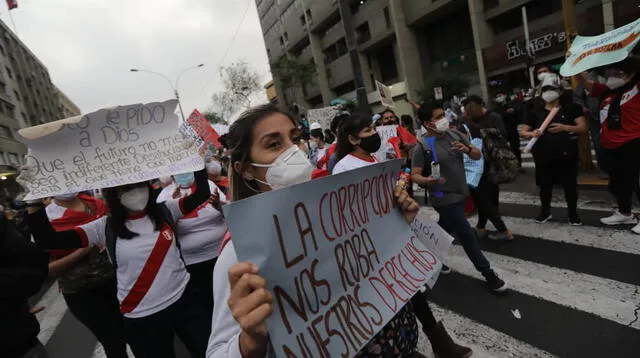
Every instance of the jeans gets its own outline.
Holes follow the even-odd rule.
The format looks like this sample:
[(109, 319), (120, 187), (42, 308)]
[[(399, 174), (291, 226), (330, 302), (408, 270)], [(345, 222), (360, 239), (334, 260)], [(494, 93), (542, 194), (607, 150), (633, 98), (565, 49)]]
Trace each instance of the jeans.
[(446, 232), (457, 237), (460, 241), (467, 255), (479, 272), (485, 274), (491, 271), (490, 264), (482, 252), (476, 235), (472, 229), (464, 214), (464, 200), (450, 205), (433, 207), (438, 212), (440, 217), (438, 223)]
[(137, 318), (124, 318), (125, 332), (128, 342), (136, 358), (175, 358), (174, 343), (174, 333), (183, 342), (193, 358), (205, 358), (211, 324), (211, 316), (206, 315), (205, 310), (195, 298), (193, 293), (188, 286), (181, 298), (170, 306), (161, 311), (145, 317)]
[(127, 358), (126, 345), (124, 334), (123, 318), (120, 312), (118, 300), (116, 294), (117, 291), (115, 279), (102, 287), (71, 294), (62, 294), (72, 314), (95, 335), (97, 339), (102, 345), (108, 358)]
[(563, 187), (568, 210), (569, 218), (575, 218), (578, 216), (577, 209), (577, 200), (578, 196), (577, 187), (578, 158), (568, 158), (566, 159), (560, 159), (540, 160), (536, 161), (536, 176), (538, 179), (538, 185), (540, 189), (541, 212), (549, 215), (551, 207), (553, 184), (559, 184)]
[(478, 209), (478, 219), (477, 228), (485, 228), (488, 220), (490, 220), (498, 231), (502, 233), (507, 231), (506, 225), (502, 219), (499, 210), (499, 186), (488, 179), (483, 175), (477, 188), (470, 190), (476, 206)]
[(634, 190), (638, 196), (640, 201), (640, 194), (638, 194), (638, 184), (640, 177), (640, 137), (628, 142), (621, 146), (611, 150), (605, 149), (606, 156), (609, 166), (609, 189), (613, 194), (617, 202), (619, 212), (626, 215), (631, 213), (632, 201), (632, 197)]

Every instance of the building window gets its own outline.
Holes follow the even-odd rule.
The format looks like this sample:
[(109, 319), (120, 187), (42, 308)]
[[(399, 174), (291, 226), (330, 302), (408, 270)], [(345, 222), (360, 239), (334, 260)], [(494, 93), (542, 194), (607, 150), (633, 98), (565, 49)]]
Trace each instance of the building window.
[(5, 67), (7, 74), (7, 76), (11, 79), (13, 79), (13, 75), (11, 70), (7, 67)]
[(312, 19), (312, 14), (310, 9), (307, 9), (306, 12), (307, 17), (309, 20), (310, 22)]
[(8, 153), (8, 158), (10, 163), (16, 165), (20, 164), (19, 162), (19, 158), (17, 154), (15, 153)]
[(280, 43), (283, 47), (284, 45), (284, 40), (282, 36), (280, 36)]
[(0, 125), (0, 137), (6, 138), (13, 139), (12, 133), (10, 128), (6, 126)]
[(6, 56), (5, 52), (4, 47), (0, 45), (0, 53), (4, 56)]
[(428, 50), (432, 61), (442, 61), (461, 54), (461, 53), (474, 48), (473, 35), (468, 12), (457, 12), (446, 17), (435, 21), (429, 24), (425, 29), (425, 34)]
[(362, 44), (370, 40), (371, 39), (371, 35), (368, 22), (365, 22), (365, 23), (356, 28), (356, 32), (357, 42), (358, 44)]
[(288, 33), (286, 32), (284, 32), (284, 39), (286, 43), (289, 39), (288, 36)]
[(387, 29), (391, 27), (391, 22), (390, 15), (388, 7), (385, 7), (383, 11), (384, 11), (384, 16)]
[(14, 92), (14, 96), (16, 100), (16, 101), (20, 101), (21, 100), (20, 97), (19, 93), (15, 90), (12, 92)]
[(7, 104), (5, 104), (5, 114), (10, 118), (15, 118), (15, 107), (11, 105)]
[(305, 16), (303, 15), (300, 16), (301, 25), (303, 26), (307, 25), (306, 24)]
[(5, 165), (7, 164), (5, 160), (4, 153), (2, 152), (0, 152), (0, 165)]
[(398, 78), (398, 74), (396, 61), (392, 45), (389, 45), (376, 50), (376, 57), (380, 70), (381, 82), (387, 83)]
[(483, 0), (484, 11), (486, 11), (499, 6), (500, 1), (498, 0)]

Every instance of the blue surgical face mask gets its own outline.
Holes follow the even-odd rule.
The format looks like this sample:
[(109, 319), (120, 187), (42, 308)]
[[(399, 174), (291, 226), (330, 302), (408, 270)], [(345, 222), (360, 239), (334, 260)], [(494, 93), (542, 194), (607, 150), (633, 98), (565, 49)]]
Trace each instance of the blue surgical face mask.
[(189, 173), (185, 173), (174, 175), (173, 178), (177, 185), (184, 188), (189, 187), (194, 183), (195, 179), (193, 172), (187, 172)]

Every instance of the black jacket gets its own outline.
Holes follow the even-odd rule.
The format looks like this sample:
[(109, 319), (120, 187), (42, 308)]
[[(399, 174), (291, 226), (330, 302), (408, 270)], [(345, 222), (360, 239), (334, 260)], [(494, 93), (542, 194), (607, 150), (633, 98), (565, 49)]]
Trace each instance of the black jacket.
[(34, 315), (30, 313), (30, 309), (27, 299), (38, 292), (48, 274), (49, 255), (21, 236), (12, 223), (8, 222), (4, 216), (0, 214), (0, 333), (0, 357), (21, 357), (37, 343), (37, 336), (40, 329), (39, 324)]

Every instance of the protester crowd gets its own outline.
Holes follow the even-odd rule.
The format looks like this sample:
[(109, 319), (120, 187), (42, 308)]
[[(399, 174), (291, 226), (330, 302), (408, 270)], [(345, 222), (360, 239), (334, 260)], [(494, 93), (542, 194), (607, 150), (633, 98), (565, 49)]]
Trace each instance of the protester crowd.
[[(270, 104), (248, 109), (219, 140), (222, 146), (216, 156), (204, 159), (204, 169), (194, 173), (181, 173), (151, 181), (103, 189), (102, 198), (83, 193), (71, 193), (21, 204), (6, 199), (0, 223), (0, 351), (3, 357), (47, 357), (37, 338), (38, 324), (27, 301), (48, 277), (56, 277), (65, 301), (73, 315), (96, 336), (109, 358), (127, 357), (127, 344), (136, 357), (174, 357), (173, 336), (177, 336), (194, 357), (265, 357), (274, 355), (265, 322), (273, 310), (273, 295), (255, 263), (239, 261), (223, 214), (222, 205), (319, 178), (365, 167), (379, 161), (374, 154), (384, 148), (385, 158), (403, 159), (412, 183), (395, 188), (395, 201), (410, 224), (420, 207), (412, 195), (413, 183), (426, 191), (426, 203), (439, 213), (439, 225), (459, 240), (470, 261), (485, 278), (488, 289), (496, 293), (504, 292), (508, 285), (494, 271), (480, 248), (480, 239), (515, 240), (502, 218), (499, 206), (500, 185), (515, 180), (521, 168), (520, 140), (534, 139), (535, 179), (540, 191), (540, 214), (533, 219), (542, 224), (551, 218), (551, 194), (556, 183), (564, 189), (570, 225), (582, 225), (577, 208), (578, 136), (591, 130), (599, 166), (609, 175), (609, 188), (618, 205), (617, 212), (600, 220), (606, 225), (637, 224), (631, 210), (634, 194), (639, 196), (640, 155), (640, 62), (634, 56), (603, 69), (604, 84), (582, 75), (575, 77), (581, 87), (572, 93), (564, 80), (545, 66), (538, 67), (539, 86), (526, 98), (499, 89), (490, 105), (476, 95), (461, 96), (446, 102), (428, 100), (400, 118), (389, 108), (373, 116), (352, 111), (337, 115), (326, 129), (314, 122), (301, 127), (293, 116)], [(420, 291), (360, 351), (357, 357), (420, 357), (416, 350), (419, 321), (438, 358), (470, 357), (472, 350), (456, 343), (428, 307), (429, 292)], [(377, 126), (396, 126), (396, 140), (383, 144)], [(470, 225), (465, 205), (472, 199), (479, 213), (475, 229)], [(498, 232), (489, 236), (485, 227), (490, 221)], [(548, 128), (541, 128), (548, 118), (552, 118)], [(28, 180), (28, 167), (20, 176)], [(640, 235), (640, 224), (631, 229)], [(257, 218), (246, 218), (248, 225)], [(441, 273), (451, 272), (445, 265)]]

